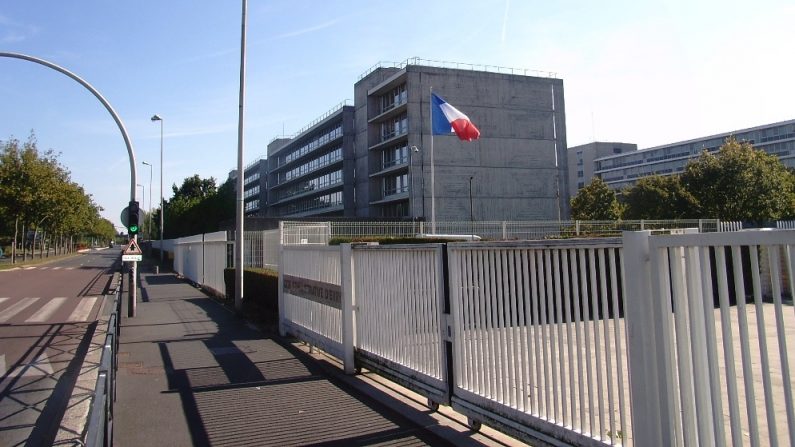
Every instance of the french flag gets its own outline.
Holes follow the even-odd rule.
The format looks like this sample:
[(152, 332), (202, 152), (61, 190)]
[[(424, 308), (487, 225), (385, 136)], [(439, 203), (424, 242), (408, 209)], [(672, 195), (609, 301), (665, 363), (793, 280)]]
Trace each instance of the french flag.
[(434, 93), (431, 94), (432, 110), (432, 134), (436, 135), (443, 134), (448, 134), (451, 132), (455, 132), (459, 139), (465, 141), (472, 141), (479, 138), (480, 132), (477, 128), (466, 115), (448, 103), (442, 98)]

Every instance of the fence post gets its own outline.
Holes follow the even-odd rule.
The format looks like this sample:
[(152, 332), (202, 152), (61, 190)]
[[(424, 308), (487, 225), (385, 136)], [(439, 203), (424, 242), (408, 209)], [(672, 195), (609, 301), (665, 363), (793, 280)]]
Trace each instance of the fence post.
[(628, 344), (628, 359), (632, 416), (632, 431), (635, 445), (674, 445), (673, 426), (674, 409), (669, 384), (671, 372), (666, 350), (670, 342), (664, 338), (669, 335), (665, 324), (671, 317), (670, 312), (663, 312), (666, 303), (670, 309), (670, 303), (655, 302), (652, 279), (660, 272), (653, 272), (649, 246), (650, 230), (643, 231), (623, 232), (626, 324)]
[(352, 374), (355, 372), (354, 363), (354, 311), (353, 309), (355, 297), (353, 267), (354, 269), (351, 245), (351, 243), (341, 244), (341, 273), (342, 305), (341, 313), (342, 327), (343, 363), (345, 374)]
[(699, 233), (703, 233), (703, 219), (698, 219), (698, 227)]
[[(279, 325), (278, 329), (279, 333), (282, 337), (286, 336), (285, 314), (284, 285), (284, 272), (285, 268), (284, 251), (284, 245), (280, 243), (279, 248), (278, 284), (278, 307)], [(282, 224), (280, 221), (280, 228)]]
[(502, 238), (503, 240), (507, 240), (507, 225), (505, 221), (502, 221)]
[(581, 221), (577, 220), (575, 222), (575, 233), (578, 237), (580, 234), (580, 222)]

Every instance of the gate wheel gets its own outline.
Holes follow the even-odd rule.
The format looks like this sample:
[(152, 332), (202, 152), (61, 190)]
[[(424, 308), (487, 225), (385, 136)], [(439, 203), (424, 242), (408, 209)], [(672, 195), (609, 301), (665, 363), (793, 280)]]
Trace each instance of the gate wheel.
[(471, 417), (467, 417), (467, 425), (469, 426), (470, 430), (474, 432), (478, 432), (481, 428), (481, 422), (476, 420)]
[(436, 411), (438, 411), (439, 407), (439, 403), (436, 402), (429, 398), (427, 400), (427, 404), (428, 408), (435, 412)]

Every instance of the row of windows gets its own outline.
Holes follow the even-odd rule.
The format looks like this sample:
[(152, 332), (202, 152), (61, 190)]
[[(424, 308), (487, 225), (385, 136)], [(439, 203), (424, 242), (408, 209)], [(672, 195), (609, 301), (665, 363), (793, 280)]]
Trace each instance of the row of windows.
[(404, 104), (407, 100), (407, 95), (406, 84), (403, 84), (391, 90), (391, 91), (386, 94), (381, 96), (381, 113), (385, 112), (399, 105)]
[(320, 189), (342, 183), (342, 170), (338, 170), (309, 180), (300, 182), (295, 185), (277, 193), (277, 200), (281, 200), (287, 198), (313, 190)]
[(324, 145), (331, 141), (341, 137), (343, 133), (342, 125), (340, 124), (339, 126), (321, 135), (294, 151), (278, 158), (278, 167), (291, 162)]
[(260, 186), (258, 185), (253, 188), (245, 190), (244, 193), (244, 198), (247, 198), (256, 195), (258, 195), (260, 191)]
[(401, 144), (403, 145), (398, 145), (385, 149), (382, 153), (382, 169), (401, 164), (408, 163), (409, 149), (407, 144)]
[(247, 185), (251, 183), (260, 179), (260, 173), (261, 172), (257, 171), (252, 174), (253, 175), (247, 176), (245, 178), (245, 184)]
[(408, 133), (408, 120), (407, 113), (400, 114), (401, 115), (381, 124), (381, 141), (385, 141), (394, 137)]
[(286, 215), (310, 211), (330, 207), (342, 205), (343, 201), (343, 196), (341, 191), (315, 197), (306, 199), (289, 204), (281, 209), (279, 212), (280, 215)]
[(245, 205), (245, 212), (254, 211), (259, 209), (259, 199), (257, 199), (250, 202), (246, 202)]
[(294, 178), (300, 177), (308, 173), (329, 165), (342, 159), (342, 146), (326, 154), (312, 160), (302, 165), (283, 173), (279, 173), (278, 178), (278, 184), (288, 181)]
[(408, 192), (409, 188), (408, 181), (408, 173), (398, 175), (385, 177), (383, 180), (383, 197), (387, 197), (393, 195)]

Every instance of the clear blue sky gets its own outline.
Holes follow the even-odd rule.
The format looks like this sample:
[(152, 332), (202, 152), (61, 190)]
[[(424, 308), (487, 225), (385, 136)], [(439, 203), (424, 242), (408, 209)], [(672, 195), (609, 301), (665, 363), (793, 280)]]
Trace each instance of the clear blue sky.
[[(353, 84), (363, 72), (380, 61), (401, 61), (414, 56), (426, 59), (544, 70), (558, 73), (564, 82), (568, 146), (599, 140), (637, 143), (642, 148), (795, 118), (795, 61), (793, 55), (795, 4), (791, 1), (530, 1), (507, 0), (455, 1), (355, 1), (249, 0), (245, 164), (264, 154), (267, 143), (282, 133), (291, 134), (353, 94)], [(165, 118), (165, 196), (187, 176), (215, 177), (220, 184), (236, 166), (240, 23), (241, 3), (231, 0), (142, 0), (133, 2), (31, 0), (0, 3), (0, 51), (20, 52), (45, 59), (69, 69), (93, 84), (117, 110), (130, 134), (138, 162), (138, 179), (147, 188), (143, 208), (149, 208), (149, 168), (139, 162), (154, 163), (154, 202), (159, 196), (159, 126), (149, 120), (154, 113)], [(88, 92), (67, 77), (32, 63), (0, 57), (0, 141), (13, 137), (24, 139), (34, 130), (41, 148), (61, 152), (61, 161), (104, 209), (103, 215), (119, 226), (119, 213), (129, 199), (129, 164), (123, 140), (110, 116)]]

